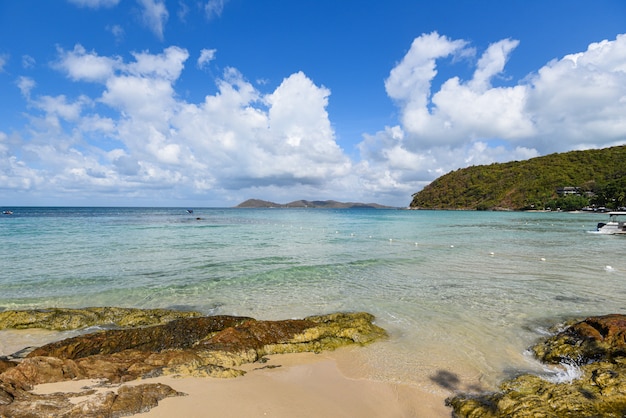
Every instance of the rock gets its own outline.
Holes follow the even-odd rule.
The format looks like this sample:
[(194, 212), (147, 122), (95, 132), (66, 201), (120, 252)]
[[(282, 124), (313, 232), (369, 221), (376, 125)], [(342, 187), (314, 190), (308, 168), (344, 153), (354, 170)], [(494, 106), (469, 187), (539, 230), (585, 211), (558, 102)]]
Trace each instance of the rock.
[(468, 394), (458, 395), (447, 400), (447, 404), (453, 408), (455, 417), (489, 418), (564, 417), (623, 417), (626, 410), (626, 371), (624, 367), (605, 362), (583, 366), (581, 378), (572, 382), (555, 383), (533, 375), (526, 374), (503, 383), (496, 393), (474, 395)]
[(90, 307), (92, 308), (74, 309), (58, 308), (27, 310), (11, 310), (0, 312), (0, 329), (17, 329), (38, 328), (54, 330), (73, 330), (98, 325), (115, 325), (121, 327), (135, 327), (169, 323), (172, 319), (202, 316), (199, 312), (188, 312), (160, 309), (144, 309), (109, 307)]
[(579, 364), (584, 364), (590, 361), (609, 360), (610, 362), (613, 358), (626, 356), (626, 316), (615, 314), (602, 316), (591, 317), (571, 325), (563, 331), (548, 339), (535, 345), (532, 349), (538, 359), (547, 363), (558, 364), (564, 361), (573, 362)]
[(48, 344), (32, 351), (27, 357), (46, 356), (75, 359), (97, 354), (111, 354), (130, 349), (142, 351), (157, 352), (167, 349), (179, 349), (188, 348), (207, 336), (238, 324), (251, 318), (227, 316), (213, 316), (209, 317), (189, 318), (176, 319), (164, 325), (155, 325), (149, 327), (101, 331), (66, 339), (58, 342)]
[[(230, 316), (188, 317), (178, 318), (175, 314), (171, 315), (174, 319), (167, 323), (136, 328), (105, 330), (66, 339), (36, 348), (18, 363), (7, 364), (4, 372), (0, 376), (0, 416), (121, 416), (136, 413), (152, 407), (165, 396), (178, 396), (171, 388), (142, 385), (135, 389), (125, 389), (123, 385), (116, 393), (98, 394), (77, 405), (70, 405), (64, 397), (34, 395), (29, 390), (36, 384), (82, 379), (97, 379), (118, 385), (142, 377), (150, 377), (166, 374), (185, 376), (237, 377), (245, 373), (235, 367), (253, 362), (268, 354), (295, 352), (331, 350), (343, 345), (354, 344), (367, 344), (386, 336), (385, 331), (373, 324), (374, 317), (366, 313), (342, 313), (279, 321), (258, 321), (251, 318)], [(52, 316), (46, 324), (75, 325), (86, 321), (68, 321), (65, 313)], [(23, 316), (20, 321), (13, 321), (18, 327), (27, 324), (44, 324), (43, 320), (25, 321)], [(129, 315), (145, 319), (131, 321), (133, 325), (147, 320), (137, 312), (129, 311)], [(116, 324), (129, 323), (126, 318), (118, 317)], [(101, 308), (111, 312), (119, 312), (112, 308)]]
[(26, 359), (17, 366), (8, 370), (0, 375), (1, 381), (19, 385), (24, 388), (29, 388), (37, 384), (58, 382), (67, 380), (82, 379), (87, 377), (82, 369), (74, 361), (50, 357), (36, 357), (34, 358)]
[(0, 358), (0, 374), (11, 368), (16, 366), (18, 363), (14, 361), (3, 359)]
[[(148, 411), (158, 405), (158, 401), (168, 397), (185, 395), (164, 384), (144, 384), (135, 386), (121, 386), (115, 392), (114, 388), (104, 393), (97, 393), (93, 390), (87, 390), (77, 393), (57, 393), (46, 395), (36, 395), (31, 393), (7, 405), (0, 405), (0, 416), (16, 418), (51, 417), (75, 418), (94, 417), (121, 417)], [(81, 401), (75, 400), (83, 397), (87, 399)]]
[(157, 406), (158, 401), (166, 397), (175, 396), (181, 396), (182, 394), (174, 390), (169, 386), (161, 384), (145, 384), (134, 386), (123, 386), (119, 388), (116, 395), (110, 396), (113, 397), (110, 408), (107, 401), (103, 406), (108, 406), (104, 412), (108, 412), (111, 416), (122, 416), (136, 413), (145, 412)]
[(535, 345), (532, 350), (541, 361), (553, 364), (561, 362), (578, 366), (580, 370), (580, 377), (572, 380), (557, 382), (548, 380), (539, 376), (525, 374), (502, 383), (496, 393), (468, 394), (460, 394), (450, 398), (445, 402), (453, 408), (453, 417), (492, 418), (559, 417), (622, 417), (626, 415), (626, 366), (625, 345), (626, 315), (608, 315), (589, 318), (571, 325), (554, 336)]

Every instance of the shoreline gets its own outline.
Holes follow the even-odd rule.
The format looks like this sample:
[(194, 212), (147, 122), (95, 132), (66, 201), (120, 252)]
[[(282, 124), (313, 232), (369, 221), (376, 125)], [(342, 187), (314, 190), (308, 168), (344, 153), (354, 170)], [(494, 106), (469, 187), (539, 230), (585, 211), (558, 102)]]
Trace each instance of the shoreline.
[[(147, 383), (163, 383), (187, 395), (162, 399), (154, 409), (132, 416), (150, 418), (164, 418), (173, 416), (204, 417), (209, 410), (212, 415), (224, 417), (251, 417), (264, 416), (281, 418), (333, 416), (339, 418), (366, 417), (427, 417), (432, 418), (449, 417), (451, 412), (443, 401), (452, 393), (434, 385), (432, 391), (404, 384), (378, 381), (348, 375), (342, 369), (351, 367), (342, 360), (350, 356), (349, 349), (331, 352), (283, 354), (268, 356), (268, 361), (262, 364), (252, 363), (240, 367), (247, 372), (244, 376), (233, 378), (187, 377), (165, 376), (131, 381), (123, 384), (131, 386)], [(79, 392), (90, 386), (100, 392), (114, 391), (123, 385), (100, 386), (98, 381), (83, 380), (39, 385), (32, 390), (39, 394), (59, 392)]]
[[(66, 393), (70, 402), (77, 404), (89, 401), (110, 392), (118, 393), (120, 387), (160, 383), (186, 395), (166, 398), (159, 401), (158, 405), (148, 411), (133, 416), (153, 418), (168, 418), (172, 416), (205, 417), (208, 410), (213, 415), (227, 417), (249, 417), (264, 416), (281, 418), (329, 416), (350, 418), (355, 417), (392, 417), (405, 418), (426, 417), (430, 418), (449, 417), (451, 412), (444, 402), (453, 392), (424, 375), (409, 383), (381, 377), (380, 372), (361, 360), (362, 351), (373, 349), (378, 342), (371, 346), (347, 346), (319, 353), (308, 352), (270, 355), (262, 357), (265, 361), (243, 364), (236, 368), (247, 373), (242, 376), (232, 378), (160, 376), (151, 378), (141, 378), (120, 384), (108, 384), (101, 380), (76, 380), (36, 385), (31, 392), (35, 394)], [(39, 329), (3, 330), (0, 334), (0, 351), (5, 355), (34, 346), (40, 346), (54, 340), (64, 339), (76, 331), (62, 332)], [(92, 395), (78, 394), (88, 389), (95, 391)]]

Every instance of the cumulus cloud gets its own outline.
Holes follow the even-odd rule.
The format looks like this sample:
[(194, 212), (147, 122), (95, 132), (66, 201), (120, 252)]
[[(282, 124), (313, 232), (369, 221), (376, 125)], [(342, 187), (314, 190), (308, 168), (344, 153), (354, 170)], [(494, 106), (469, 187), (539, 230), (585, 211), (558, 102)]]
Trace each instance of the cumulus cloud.
[[(457, 76), (442, 80), (438, 91), (432, 91), (439, 61), (473, 55), (475, 51), (466, 40), (452, 40), (435, 32), (416, 38), (405, 56), (390, 72), (385, 84), (388, 95), (397, 104), (400, 114), (400, 124), (369, 135), (359, 144), (362, 160), (367, 162), (363, 176), (370, 172), (384, 172), (388, 184), (404, 185), (429, 182), (438, 176), (456, 168), (500, 161), (519, 160), (554, 152), (626, 144), (626, 35), (620, 35), (614, 40), (591, 44), (586, 51), (566, 56), (548, 63), (533, 74), (508, 86), (494, 87), (492, 81), (497, 77), (506, 78), (506, 62), (520, 42), (508, 38), (491, 44), (478, 59), (471, 79), (464, 80)], [(376, 185), (374, 177), (368, 184)]]
[(333, 176), (345, 174), (350, 163), (336, 144), (326, 109), (329, 90), (314, 85), (312, 81), (302, 73), (297, 73), (285, 79), (273, 93), (263, 96), (236, 69), (228, 68), (218, 84), (219, 92), (213, 96), (207, 96), (201, 105), (187, 104), (173, 122), (178, 137), (187, 138), (187, 144), (193, 149), (194, 161), (212, 172), (209, 178), (221, 182), (222, 187), (234, 189), (266, 185), (296, 186), (300, 184), (321, 184)]
[[(99, 97), (36, 96), (29, 99), (31, 108), (37, 110), (31, 116), (32, 139), (23, 146), (32, 163), (45, 169), (47, 181), (54, 184), (56, 189), (88, 189), (89, 193), (104, 192), (117, 184), (121, 193), (129, 192), (134, 187), (149, 195), (153, 189), (172, 190), (189, 195), (211, 192), (225, 199), (241, 199), (245, 190), (250, 193), (259, 188), (313, 190), (341, 183), (340, 179), (350, 173), (351, 163), (337, 143), (327, 111), (330, 90), (316, 84), (302, 72), (289, 75), (271, 93), (261, 93), (236, 69), (227, 67), (216, 82), (218, 91), (198, 103), (189, 103), (179, 97), (174, 87), (189, 57), (188, 50), (171, 46), (158, 53), (142, 52), (133, 54), (129, 63), (115, 57), (105, 57), (78, 45), (71, 51), (59, 50), (55, 67), (71, 80), (94, 83), (102, 88)], [(30, 96), (35, 82), (24, 77), (21, 82), (24, 95)], [(118, 116), (111, 118), (95, 111), (103, 105)]]
[[(482, 51), (468, 42), (432, 33), (417, 37), (385, 81), (386, 92), (398, 108), (398, 123), (364, 135), (357, 148), (360, 158), (352, 161), (337, 142), (328, 109), (332, 89), (317, 84), (303, 72), (287, 74), (277, 86), (253, 84), (237, 69), (228, 66), (216, 80), (217, 91), (191, 103), (176, 91), (176, 82), (183, 76), (190, 55), (187, 50), (173, 45), (158, 52), (134, 52), (130, 59), (100, 55), (79, 45), (68, 51), (59, 48), (54, 67), (74, 82), (92, 83), (91, 96), (35, 95), (35, 79), (22, 76), (15, 82), (29, 106), (29, 125), (21, 137), (0, 132), (0, 184), (13, 190), (43, 190), (89, 197), (110, 193), (153, 202), (210, 197), (221, 204), (236, 203), (252, 195), (282, 201), (298, 198), (327, 198), (376, 201), (398, 205), (407, 204), (412, 194), (435, 178), (459, 167), (530, 158), (550, 152), (626, 144), (626, 35), (592, 44), (585, 50), (552, 61), (520, 80), (508, 80), (506, 65), (520, 41), (509, 39), (497, 40)], [(466, 80), (459, 76), (442, 77), (437, 68), (443, 60), (451, 65), (474, 66)], [(214, 50), (203, 50), (192, 67), (205, 65), (216, 56)]]
[(526, 109), (531, 118), (537, 135), (525, 139), (543, 151), (557, 151), (564, 148), (577, 149), (623, 144), (626, 140), (626, 35), (618, 35), (615, 41), (606, 40), (591, 44), (586, 51), (565, 56), (561, 59), (551, 61), (528, 78), (528, 93)]
[(437, 74), (437, 60), (451, 56), (461, 56), (473, 53), (473, 49), (468, 49), (466, 40), (451, 40), (436, 33), (431, 33), (417, 38), (404, 58), (391, 72), (385, 84), (388, 94), (400, 106), (402, 126), (407, 135), (405, 145), (410, 150), (414, 151), (442, 145), (459, 146), (469, 140), (484, 138), (519, 136), (526, 136), (533, 130), (523, 111), (526, 90), (522, 86), (495, 88), (491, 88), (491, 79), (502, 72), (508, 56), (517, 45), (517, 41), (505, 40), (492, 44), (480, 58), (472, 79), (467, 81), (452, 77), (443, 83), (439, 91), (431, 92), (431, 85)]
[(163, 53), (159, 54), (152, 54), (148, 52), (134, 53), (135, 62), (126, 65), (125, 68), (128, 73), (139, 76), (152, 76), (172, 81), (176, 80), (180, 75), (184, 67), (184, 63), (189, 56), (187, 50), (179, 47), (172, 46), (165, 49)]
[(100, 81), (105, 80), (112, 75), (115, 70), (120, 64), (119, 58), (112, 58), (99, 56), (94, 52), (87, 52), (83, 45), (77, 44), (72, 51), (65, 51), (59, 47), (58, 51), (59, 57), (54, 66), (63, 71), (74, 81)]

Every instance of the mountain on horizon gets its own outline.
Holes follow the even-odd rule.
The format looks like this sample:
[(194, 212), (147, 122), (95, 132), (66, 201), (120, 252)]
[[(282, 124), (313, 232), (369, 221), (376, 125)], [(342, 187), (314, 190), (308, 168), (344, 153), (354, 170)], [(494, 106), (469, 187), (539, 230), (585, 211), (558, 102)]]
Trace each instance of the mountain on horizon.
[(298, 200), (286, 204), (282, 204), (258, 199), (249, 199), (236, 206), (236, 208), (328, 208), (332, 209), (355, 208), (365, 208), (378, 209), (393, 208), (393, 207), (381, 205), (376, 203), (342, 202), (331, 200), (320, 201)]

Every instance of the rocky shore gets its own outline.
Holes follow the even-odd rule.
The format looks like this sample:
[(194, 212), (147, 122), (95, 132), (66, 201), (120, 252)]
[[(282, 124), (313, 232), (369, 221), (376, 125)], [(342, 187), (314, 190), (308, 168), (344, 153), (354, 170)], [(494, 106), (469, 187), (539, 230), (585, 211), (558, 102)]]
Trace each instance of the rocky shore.
[[(36, 347), (31, 347), (0, 359), (0, 415), (20, 418), (45, 416), (66, 417), (121, 417), (152, 410), (163, 398), (185, 396), (184, 392), (158, 381), (166, 377), (210, 377), (229, 378), (242, 376), (253, 362), (258, 364), (257, 369), (278, 367), (265, 362), (267, 355), (306, 352), (318, 353), (347, 345), (364, 345), (386, 337), (386, 331), (373, 324), (373, 315), (365, 313), (341, 313), (278, 321), (265, 321), (233, 316), (204, 316), (200, 313), (157, 309), (149, 310), (118, 308), (86, 308), (82, 309), (53, 309), (0, 312), (0, 329), (42, 328), (56, 330), (83, 330), (80, 335)], [(515, 417), (626, 417), (626, 315), (604, 315), (562, 325), (550, 337), (530, 348), (538, 360), (563, 370), (562, 376), (523, 374), (502, 383), (495, 393), (460, 393), (445, 400), (454, 417), (483, 418)], [(49, 392), (34, 390), (37, 385), (59, 382), (87, 382), (78, 390)], [(86, 333), (87, 327), (100, 327), (99, 331)]]
[(496, 393), (468, 394), (460, 394), (447, 400), (447, 404), (452, 407), (454, 417), (480, 418), (515, 418), (538, 417), (550, 418), (575, 417), (626, 417), (626, 315), (608, 315), (588, 318), (582, 321), (569, 324), (561, 331), (532, 347), (532, 351), (539, 360), (547, 364), (564, 366), (570, 370), (569, 379), (549, 379), (535, 375), (525, 374), (504, 382)]
[[(147, 310), (116, 308), (87, 308), (83, 309), (54, 309), (23, 311), (7, 311), (0, 313), (0, 329), (42, 328), (59, 330), (78, 329), (99, 325), (113, 328), (81, 335), (27, 350), (0, 359), (0, 416), (23, 417), (53, 416), (60, 417), (119, 417), (147, 411), (156, 406), (162, 398), (185, 395), (164, 384), (118, 385), (133, 380), (163, 375), (186, 376), (235, 377), (246, 373), (238, 366), (255, 362), (263, 363), (265, 356), (272, 354), (325, 351), (352, 344), (363, 345), (386, 337), (385, 331), (373, 324), (374, 317), (366, 313), (341, 313), (278, 321), (263, 321), (245, 317), (225, 316), (203, 316), (199, 313), (162, 310)], [(34, 385), (82, 379), (98, 380), (107, 390), (97, 391), (90, 387), (78, 393), (37, 394), (32, 391)]]

